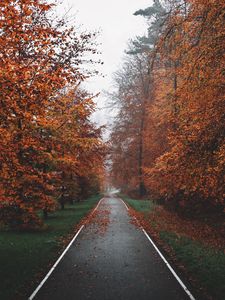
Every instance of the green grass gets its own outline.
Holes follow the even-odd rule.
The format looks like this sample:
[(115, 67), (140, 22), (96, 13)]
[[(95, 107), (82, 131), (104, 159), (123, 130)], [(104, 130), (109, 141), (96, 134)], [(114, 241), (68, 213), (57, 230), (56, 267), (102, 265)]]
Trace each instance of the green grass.
[(190, 274), (194, 274), (194, 276), (201, 284), (204, 288), (208, 290), (213, 299), (221, 300), (224, 299), (225, 291), (225, 254), (221, 251), (217, 251), (211, 248), (205, 246), (186, 237), (179, 237), (175, 234), (166, 232), (161, 232), (160, 236), (162, 240), (163, 240), (172, 247), (176, 254), (176, 256), (186, 267)]
[(155, 204), (150, 200), (139, 200), (133, 199), (125, 195), (121, 194), (118, 195), (129, 205), (136, 210), (140, 212), (145, 213), (151, 211), (153, 208), (154, 210)]
[(57, 211), (49, 217), (46, 223), (48, 225), (48, 229), (42, 232), (28, 233), (20, 232), (0, 231), (0, 298), (0, 299), (5, 300), (18, 299), (15, 296), (15, 292), (23, 289), (23, 288), (27, 283), (30, 287), (33, 281), (35, 287), (35, 278), (37, 274), (48, 270), (48, 265), (58, 257), (58, 253), (61, 247), (59, 240), (60, 237), (65, 236), (72, 231), (72, 229), (76, 223), (78, 223), (97, 202), (101, 197), (100, 195), (94, 196), (83, 202), (72, 205), (66, 207), (64, 211)]
[[(191, 276), (198, 281), (199, 285), (205, 288), (212, 297), (212, 298), (216, 300), (220, 300), (224, 299), (225, 291), (225, 254), (221, 251), (213, 249), (204, 245), (199, 242), (194, 241), (189, 238), (182, 236), (178, 237), (175, 233), (171, 232), (167, 232), (163, 231), (165, 232), (160, 232), (161, 239), (173, 249), (178, 259), (185, 267), (188, 271)], [(126, 201), (128, 204), (136, 210), (140, 212), (145, 213), (152, 210), (156, 205), (152, 203), (152, 201), (135, 200), (123, 195), (119, 196)]]

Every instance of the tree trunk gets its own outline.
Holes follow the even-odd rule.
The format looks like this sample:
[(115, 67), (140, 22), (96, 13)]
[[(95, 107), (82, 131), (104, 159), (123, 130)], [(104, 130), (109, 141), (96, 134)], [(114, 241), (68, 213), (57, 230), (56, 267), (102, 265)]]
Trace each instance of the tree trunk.
[(43, 218), (46, 219), (48, 218), (48, 212), (45, 208), (43, 211)]
[(139, 194), (142, 198), (146, 193), (146, 190), (143, 179), (143, 148), (144, 140), (143, 142), (144, 136), (144, 130), (145, 112), (145, 105), (143, 105), (141, 121), (140, 131), (139, 148), (139, 156), (138, 163), (139, 173), (138, 171), (139, 179)]

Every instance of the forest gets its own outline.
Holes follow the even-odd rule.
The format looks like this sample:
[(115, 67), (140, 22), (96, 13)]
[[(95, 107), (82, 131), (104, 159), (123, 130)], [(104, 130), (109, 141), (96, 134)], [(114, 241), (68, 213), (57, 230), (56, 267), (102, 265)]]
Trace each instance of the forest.
[(134, 15), (144, 17), (148, 26), (147, 34), (131, 40), (126, 50), (126, 54), (123, 65), (114, 75), (115, 90), (111, 95), (111, 105), (118, 111), (111, 135), (111, 158), (112, 164), (111, 173), (113, 184), (124, 193), (141, 198), (149, 197), (173, 210), (191, 215), (208, 212), (223, 214), (225, 206), (224, 195), (224, 95), (224, 1), (186, 0), (161, 1), (155, 0), (152, 6), (136, 11)]
[(43, 226), (40, 210), (46, 218), (49, 212), (54, 211), (59, 205), (63, 208), (66, 202), (71, 202), (75, 199), (80, 200), (100, 190), (105, 146), (101, 136), (102, 129), (89, 120), (95, 108), (94, 96), (85, 90), (80, 84), (92, 75), (87, 65), (92, 63), (86, 57), (95, 53), (95, 33), (81, 33), (75, 27), (70, 25), (67, 19), (56, 15), (54, 8), (55, 4), (50, 4), (46, 1), (9, 1), (5, 0), (0, 2), (0, 94), (0, 140), (0, 215), (1, 223), (12, 228), (33, 229)]
[[(224, 300), (225, 246), (224, 200), (225, 126), (224, 76), (225, 2), (221, 0), (149, 0), (147, 7), (141, 9), (141, 1), (67, 0), (0, 0), (0, 7), (0, 299), (8, 300), (41, 299), (70, 300), (109, 299), (138, 300), (159, 299)], [(92, 30), (84, 29), (70, 12), (76, 14), (74, 7), (81, 10)], [(143, 21), (147, 33), (135, 36), (135, 19)], [(108, 76), (112, 82), (112, 88), (104, 91), (104, 79)], [(116, 68), (115, 60), (122, 46), (123, 57)], [(75, 6), (68, 11), (60, 10), (67, 2)], [(102, 32), (92, 27), (98, 20), (102, 26)], [(102, 74), (100, 67), (104, 65), (109, 74)], [(126, 45), (121, 40), (130, 35)], [(103, 126), (101, 118), (109, 125)]]

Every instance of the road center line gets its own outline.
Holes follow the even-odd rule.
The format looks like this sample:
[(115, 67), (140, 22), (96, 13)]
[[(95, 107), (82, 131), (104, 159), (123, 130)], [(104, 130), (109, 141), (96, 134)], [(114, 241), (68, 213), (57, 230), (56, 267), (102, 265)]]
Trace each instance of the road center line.
[[(55, 269), (66, 253), (69, 249), (80, 233), (83, 230), (84, 226), (85, 225), (82, 225), (77, 232), (71, 241), (63, 252), (57, 260), (50, 270), (37, 287), (28, 299), (29, 300), (33, 300), (36, 295), (38, 292), (42, 287), (47, 280)], [(98, 208), (100, 204), (104, 198), (102, 198), (98, 203), (95, 208), (92, 212), (91, 214), (93, 214)]]

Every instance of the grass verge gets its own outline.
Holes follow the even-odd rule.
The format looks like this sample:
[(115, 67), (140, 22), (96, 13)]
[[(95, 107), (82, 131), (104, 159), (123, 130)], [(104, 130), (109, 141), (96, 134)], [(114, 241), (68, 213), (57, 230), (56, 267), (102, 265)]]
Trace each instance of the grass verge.
[(143, 213), (148, 213), (152, 210), (154, 209), (155, 205), (151, 200), (136, 200), (129, 197), (125, 195), (121, 194), (119, 194), (119, 198), (120, 197), (130, 206), (136, 210)]
[(71, 232), (74, 227), (96, 204), (101, 197), (101, 194), (90, 198), (85, 201), (68, 206), (62, 211), (56, 211), (53, 215), (52, 213), (46, 223), (48, 227), (47, 231), (31, 233), (20, 232), (0, 231), (0, 238), (0, 299), (9, 300), (18, 299), (20, 298), (25, 299), (22, 292), (24, 286), (28, 285), (30, 287), (33, 285), (35, 287), (38, 274), (48, 270), (49, 264), (53, 262), (58, 257), (58, 253), (63, 245), (59, 240)]
[(167, 243), (174, 251), (178, 260), (181, 261), (186, 268), (189, 273), (208, 291), (208, 293), (212, 295), (212, 299), (220, 300), (224, 299), (225, 291), (225, 284), (224, 280), (225, 276), (225, 255), (222, 251), (218, 251), (212, 248), (206, 247), (200, 243), (192, 240), (186, 237), (179, 237), (175, 234), (167, 232), (161, 232), (160, 235), (161, 239)]
[[(192, 239), (184, 235), (180, 234), (179, 235), (172, 231), (160, 230), (159, 226), (155, 226), (155, 217), (152, 225), (151, 222), (151, 214), (157, 206), (150, 201), (130, 199), (129, 197), (121, 195), (119, 196), (133, 208), (144, 215), (147, 222), (151, 224), (151, 228), (159, 239), (165, 246), (166, 251), (168, 247), (173, 251), (167, 251), (168, 256), (175, 254), (178, 267), (183, 265), (185, 269), (185, 275), (189, 275), (193, 279), (195, 287), (200, 297), (199, 298), (205, 299), (206, 295), (208, 299), (219, 300), (224, 299), (225, 291), (225, 284), (224, 280), (225, 276), (225, 253), (220, 249), (218, 249), (208, 246), (197, 240)], [(157, 214), (157, 223), (164, 222), (164, 219), (160, 219), (160, 214)], [(150, 213), (147, 213), (148, 209)], [(206, 291), (206, 294), (202, 291)]]

